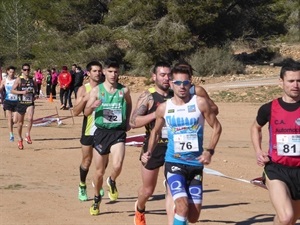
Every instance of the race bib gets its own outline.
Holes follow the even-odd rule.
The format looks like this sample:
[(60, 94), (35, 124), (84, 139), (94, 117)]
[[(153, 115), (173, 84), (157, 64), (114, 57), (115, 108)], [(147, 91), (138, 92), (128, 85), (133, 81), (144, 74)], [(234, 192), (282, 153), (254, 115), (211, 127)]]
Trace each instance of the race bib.
[(174, 137), (174, 152), (177, 153), (191, 152), (195, 152), (199, 151), (198, 144), (198, 137), (196, 133), (190, 133), (188, 134), (175, 134)]
[(12, 95), (11, 93), (7, 95), (8, 100), (13, 101), (17, 101), (17, 95), (13, 94)]
[(300, 156), (300, 134), (278, 134), (276, 135), (277, 147), (277, 152), (279, 156)]
[(122, 113), (121, 109), (103, 109), (103, 122), (106, 123), (121, 123), (122, 121)]
[(167, 128), (168, 127), (163, 127), (161, 133), (161, 138), (167, 138), (167, 133), (168, 135)]

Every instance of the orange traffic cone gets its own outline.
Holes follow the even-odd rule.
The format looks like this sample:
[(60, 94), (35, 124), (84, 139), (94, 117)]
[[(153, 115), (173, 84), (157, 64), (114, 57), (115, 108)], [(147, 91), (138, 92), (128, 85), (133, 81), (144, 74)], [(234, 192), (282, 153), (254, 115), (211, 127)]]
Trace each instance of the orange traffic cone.
[(50, 98), (48, 100), (49, 102), (53, 102), (53, 97), (51, 92), (50, 94)]

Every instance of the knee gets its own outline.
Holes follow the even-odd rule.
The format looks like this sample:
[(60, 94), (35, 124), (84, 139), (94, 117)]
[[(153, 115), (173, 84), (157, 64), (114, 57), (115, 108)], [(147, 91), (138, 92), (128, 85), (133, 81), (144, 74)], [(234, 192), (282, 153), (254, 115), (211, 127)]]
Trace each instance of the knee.
[(178, 213), (178, 215), (186, 217), (188, 213), (188, 202), (184, 200), (182, 201), (176, 201), (176, 205), (175, 203), (176, 206), (175, 211), (177, 215)]
[(117, 171), (121, 170), (122, 166), (123, 163), (121, 162), (116, 162), (115, 164), (114, 162), (113, 168), (116, 172)]
[(92, 159), (91, 157), (85, 157), (87, 158), (83, 158), (82, 163), (83, 164), (81, 164), (83, 168), (88, 169), (89, 169), (90, 165), (91, 165)]
[(141, 192), (143, 192), (139, 194), (141, 194), (148, 199), (149, 198), (151, 197), (154, 191), (154, 187), (150, 186), (145, 187), (144, 185), (141, 189)]
[(280, 215), (278, 215), (276, 216), (279, 223), (283, 225), (287, 225), (292, 224), (293, 218), (294, 218), (292, 212), (291, 214), (287, 213)]

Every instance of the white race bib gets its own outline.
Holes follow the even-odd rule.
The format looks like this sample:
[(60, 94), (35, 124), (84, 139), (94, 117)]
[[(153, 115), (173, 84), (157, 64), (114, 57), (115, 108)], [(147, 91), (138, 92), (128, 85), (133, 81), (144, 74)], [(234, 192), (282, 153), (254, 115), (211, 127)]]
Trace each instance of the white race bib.
[(189, 133), (187, 134), (175, 134), (174, 137), (174, 152), (176, 153), (191, 152), (195, 152), (199, 151), (198, 144), (198, 137), (196, 133)]
[(283, 156), (300, 156), (300, 134), (277, 134), (276, 137), (277, 145), (277, 149), (278, 155)]

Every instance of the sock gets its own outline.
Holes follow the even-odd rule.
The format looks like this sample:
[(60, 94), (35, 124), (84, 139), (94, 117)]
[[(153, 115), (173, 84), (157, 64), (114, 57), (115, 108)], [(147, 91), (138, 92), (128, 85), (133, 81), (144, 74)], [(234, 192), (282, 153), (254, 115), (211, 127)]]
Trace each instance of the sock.
[(179, 214), (175, 214), (174, 218), (173, 225), (187, 225), (187, 219), (183, 217), (178, 215)]
[(96, 203), (101, 202), (102, 197), (99, 195), (98, 196), (94, 196), (94, 202)]
[(87, 168), (87, 170), (83, 168), (80, 166), (79, 170), (80, 168), (80, 182), (84, 184), (86, 183), (86, 178), (89, 170)]
[(10, 132), (10, 137), (14, 136), (13, 132)]

